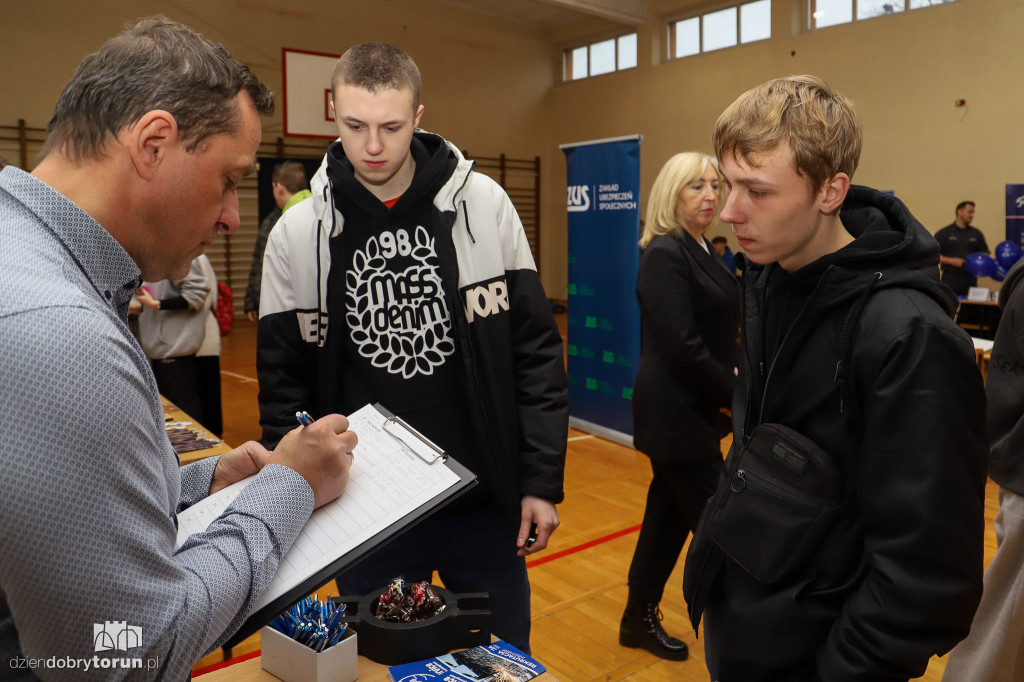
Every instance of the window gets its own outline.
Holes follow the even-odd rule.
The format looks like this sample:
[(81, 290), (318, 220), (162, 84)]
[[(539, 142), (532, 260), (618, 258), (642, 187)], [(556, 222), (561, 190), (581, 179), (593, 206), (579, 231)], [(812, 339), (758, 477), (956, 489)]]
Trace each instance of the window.
[[(694, 17), (694, 18), (681, 21), (675, 22), (674, 26), (675, 30), (675, 48), (669, 56), (671, 58), (677, 58), (699, 54), (701, 50), (700, 45), (700, 17)], [(672, 28), (670, 24), (670, 33)]]
[(590, 66), (589, 75), (594, 76), (616, 71), (616, 42), (614, 39), (592, 44), (590, 47)]
[(957, 0), (810, 0), (810, 28), (820, 28), (881, 16), (901, 13), (907, 10), (913, 10), (956, 1)]
[(904, 11), (904, 3), (900, 1), (886, 0), (857, 0), (857, 19), (863, 19), (870, 18)]
[(617, 66), (618, 70), (622, 70), (630, 68), (635, 68), (637, 65), (637, 33), (632, 33), (618, 38), (618, 62)]
[(670, 22), (668, 26), (668, 46), (667, 55), (669, 59), (676, 59), (746, 43), (767, 39), (771, 37), (771, 0), (758, 0), (705, 13), (699, 16)]
[(740, 6), (740, 43), (747, 43), (771, 38), (771, 5), (770, 0), (765, 0), (758, 2), (751, 2)]
[(737, 8), (733, 7), (703, 15), (702, 20), (702, 51), (706, 52), (736, 45), (738, 40), (737, 19)]
[(563, 53), (563, 80), (570, 81), (637, 67), (637, 33), (629, 34), (579, 47), (566, 49)]

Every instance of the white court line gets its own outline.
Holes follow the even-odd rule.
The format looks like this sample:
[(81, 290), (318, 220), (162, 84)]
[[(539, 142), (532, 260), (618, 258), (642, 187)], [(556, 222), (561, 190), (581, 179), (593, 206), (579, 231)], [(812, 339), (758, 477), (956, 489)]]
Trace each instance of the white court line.
[(235, 378), (240, 380), (244, 382), (258, 383), (257, 379), (249, 377), (235, 373), (223, 370), (221, 370), (221, 374)]
[(595, 437), (596, 436), (590, 435), (582, 435), (584, 436), (570, 437), (566, 440), (570, 441), (577, 441), (587, 439), (591, 439)]

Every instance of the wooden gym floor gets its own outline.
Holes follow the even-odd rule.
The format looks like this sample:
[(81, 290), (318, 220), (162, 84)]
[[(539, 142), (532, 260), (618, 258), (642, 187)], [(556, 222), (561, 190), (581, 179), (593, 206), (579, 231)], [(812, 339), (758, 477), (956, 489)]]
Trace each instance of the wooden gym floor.
[[(707, 682), (702, 641), (697, 641), (688, 623), (681, 589), (683, 562), (679, 562), (667, 586), (661, 606), (666, 630), (690, 645), (690, 658), (682, 662), (664, 661), (640, 649), (629, 649), (618, 646), (618, 625), (627, 595), (626, 576), (639, 531), (651, 472), (647, 458), (637, 451), (570, 429), (565, 478), (566, 501), (558, 507), (562, 523), (545, 552), (534, 556), (528, 564), (532, 591), (532, 654), (562, 681), (658, 681)], [(235, 445), (259, 437), (255, 359), (255, 324), (236, 318), (233, 331), (223, 339), (221, 362), (225, 442)], [(998, 509), (997, 488), (990, 480), (986, 493), (986, 566), (996, 550), (992, 521)], [(945, 666), (945, 658), (934, 658), (922, 680), (939, 682)], [(193, 669), (196, 673), (223, 660), (219, 650), (199, 661)], [(258, 634), (235, 648), (234, 657), (259, 649)], [(335, 594), (333, 583), (320, 590), (320, 594)], [(557, 316), (565, 338), (565, 314)]]

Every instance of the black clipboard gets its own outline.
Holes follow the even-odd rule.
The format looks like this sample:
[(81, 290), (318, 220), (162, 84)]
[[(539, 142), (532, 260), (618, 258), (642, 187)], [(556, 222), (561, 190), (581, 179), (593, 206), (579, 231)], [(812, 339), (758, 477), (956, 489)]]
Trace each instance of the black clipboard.
[(395, 437), (417, 456), (421, 456), (417, 449), (408, 445), (407, 438), (416, 438), (449, 469), (458, 475), (459, 481), (415, 509), (371, 538), (338, 557), (322, 569), (297, 584), (281, 596), (251, 614), (236, 633), (221, 646), (231, 649), (256, 632), (291, 605), (303, 598), (395, 537), (418, 523), (477, 484), (477, 476), (428, 439), (380, 404), (376, 403), (372, 406), (386, 417), (384, 430)]

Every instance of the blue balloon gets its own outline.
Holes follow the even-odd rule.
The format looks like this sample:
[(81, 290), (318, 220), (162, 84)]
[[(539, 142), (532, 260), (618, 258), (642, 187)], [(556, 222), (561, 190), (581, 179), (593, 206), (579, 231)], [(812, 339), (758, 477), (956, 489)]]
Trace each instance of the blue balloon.
[(991, 278), (998, 282), (1002, 282), (1005, 278), (1007, 271), (1002, 265), (997, 265), (996, 270), (992, 273)]
[(969, 255), (965, 260), (964, 268), (972, 275), (976, 277), (990, 277), (995, 271), (997, 266), (994, 260), (988, 254), (981, 252), (976, 252)]
[(995, 253), (996, 262), (1005, 269), (1008, 270), (1018, 261), (1021, 256), (1021, 251), (1017, 244), (1009, 241), (1003, 241), (996, 246)]

